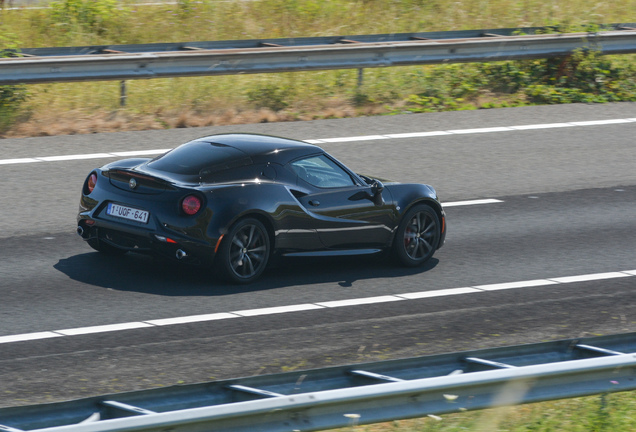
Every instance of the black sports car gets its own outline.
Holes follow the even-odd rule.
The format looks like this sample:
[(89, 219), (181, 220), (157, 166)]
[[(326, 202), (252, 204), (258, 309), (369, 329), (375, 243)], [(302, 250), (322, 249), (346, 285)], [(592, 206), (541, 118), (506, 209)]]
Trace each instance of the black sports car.
[(304, 142), (271, 136), (238, 133), (207, 136), (184, 144), (156, 158), (128, 159), (108, 164), (91, 172), (84, 183), (80, 203), (77, 232), (93, 248), (106, 254), (120, 254), (128, 251), (164, 254), (183, 261), (207, 265), (214, 264), (223, 276), (235, 283), (250, 283), (261, 275), (272, 255), (291, 256), (313, 256), (367, 254), (390, 250), (402, 265), (416, 266), (426, 262), (445, 241), (445, 214), (433, 187), (421, 184), (383, 183), (379, 180), (354, 173), (319, 147)]

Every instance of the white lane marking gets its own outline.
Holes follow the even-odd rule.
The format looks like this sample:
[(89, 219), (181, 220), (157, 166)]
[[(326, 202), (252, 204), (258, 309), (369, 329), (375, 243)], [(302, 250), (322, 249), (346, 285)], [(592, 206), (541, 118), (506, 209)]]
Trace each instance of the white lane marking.
[(531, 130), (544, 129), (559, 128), (572, 127), (577, 126), (573, 123), (553, 123), (551, 124), (541, 124), (525, 125), (511, 126), (511, 130)]
[(231, 313), (215, 313), (213, 314), (206, 314), (190, 316), (162, 319), (146, 321), (146, 323), (157, 326), (181, 324), (209, 321), (219, 320), (232, 318), (236, 318), (239, 316)]
[(111, 154), (118, 157), (143, 156), (150, 156), (164, 153), (172, 149), (160, 149), (158, 150), (150, 150), (132, 151), (116, 152), (112, 152)]
[(568, 277), (556, 278), (549, 279), (559, 283), (567, 283), (582, 282), (593, 281), (632, 276), (623, 272), (611, 272), (609, 273), (603, 273), (584, 275)]
[(399, 139), (406, 138), (414, 138), (425, 137), (438, 136), (451, 135), (451, 132), (441, 131), (433, 131), (429, 132), (423, 132), (409, 133), (391, 134), (385, 135), (389, 138)]
[(461, 206), (478, 205), (485, 204), (502, 203), (502, 200), (494, 199), (478, 199), (474, 200), (460, 201), (454, 202), (442, 203), (444, 208), (450, 207)]
[(1, 336), (0, 339), (0, 344), (5, 343), (26, 341), (37, 340), (58, 337), (62, 337), (63, 335), (52, 332), (37, 332), (35, 333), (21, 334), (17, 335)]
[(354, 142), (358, 141), (379, 140), (388, 139), (387, 135), (371, 135), (367, 136), (362, 136), (346, 137), (330, 138), (318, 140), (325, 143), (338, 142)]
[(127, 323), (124, 323), (108, 325), (94, 326), (79, 328), (60, 330), (53, 331), (61, 335), (68, 336), (91, 334), (125, 330), (142, 328), (153, 327), (153, 325), (147, 323), (139, 322), (131, 322)]
[(238, 316), (244, 317), (266, 315), (280, 314), (284, 313), (321, 309), (325, 307), (317, 304), (300, 304), (298, 305), (283, 306), (266, 308), (236, 311), (232, 313)]
[(382, 139), (382, 137), (389, 138), (409, 138), (433, 136), (444, 135), (471, 134), (488, 133), (507, 132), (527, 130), (544, 129), (571, 127), (577, 127), (594, 126), (614, 124), (629, 123), (636, 121), (630, 117), (626, 119), (615, 119), (557, 123), (541, 124), (521, 125), (498, 127), (475, 128), (440, 131), (379, 135), (372, 135), (368, 136), (331, 138), (306, 140), (307, 142), (315, 144), (358, 141), (372, 140)]
[(51, 156), (28, 158), (5, 159), (0, 161), (0, 165), (22, 164), (44, 162), (53, 162), (70, 161), (91, 159), (114, 158), (141, 156), (150, 156), (162, 154), (172, 149), (154, 149), (152, 150), (129, 151), (105, 153), (81, 154), (69, 155)]
[(97, 153), (93, 154), (88, 154), (66, 155), (59, 156), (39, 157), (34, 159), (41, 161), (48, 162), (67, 161), (89, 159), (94, 159), (107, 158), (113, 156), (109, 153)]
[(474, 288), (485, 291), (490, 291), (511, 289), (522, 288), (526, 288), (558, 284), (559, 282), (552, 280), (531, 280), (529, 281), (514, 282), (508, 283), (503, 283), (484, 285), (475, 286)]
[(8, 159), (0, 160), (0, 165), (23, 164), (28, 163), (40, 162), (42, 161), (34, 158), (17, 158), (15, 159)]
[(466, 294), (480, 292), (480, 290), (470, 287), (463, 287), (463, 288), (441, 289), (443, 290), (427, 291), (422, 292), (406, 293), (397, 295), (397, 297), (401, 297), (405, 299), (412, 300), (417, 299), (438, 297), (456, 295)]
[(573, 122), (571, 123), (577, 126), (589, 126), (602, 125), (615, 124), (628, 123), (634, 121), (633, 119), (613, 119), (609, 120), (605, 120), (589, 121)]
[[(521, 125), (502, 127), (493, 127), (421, 132), (375, 135), (313, 139), (308, 139), (303, 141), (314, 144), (356, 142), (376, 140), (414, 138), (449, 135), (491, 133), (571, 127), (585, 127), (629, 123), (636, 122), (636, 118), (627, 118), (623, 119), (613, 119), (541, 124)], [(40, 162), (55, 162), (75, 160), (105, 158), (155, 155), (164, 153), (170, 149), (131, 151), (76, 155), (54, 156), (8, 159), (0, 160), (0, 165), (7, 165)]]
[(317, 303), (319, 305), (326, 308), (333, 308), (351, 306), (364, 305), (397, 301), (402, 301), (406, 299), (398, 297), (397, 296), (389, 295), (387, 296), (383, 296), (360, 298), (332, 301)]
[(380, 296), (348, 299), (316, 303), (312, 303), (255, 309), (221, 313), (208, 314), (135, 322), (52, 331), (39, 332), (14, 335), (0, 336), (0, 344), (6, 343), (30, 341), (49, 338), (80, 335), (173, 325), (229, 319), (233, 318), (261, 316), (321, 309), (325, 309), (421, 299), (457, 295), (480, 293), (510, 289), (531, 288), (555, 285), (603, 280), (636, 276), (636, 270), (627, 270), (625, 271), (600, 273), (563, 277), (522, 281), (427, 291)]
[(476, 128), (472, 129), (452, 130), (447, 131), (452, 134), (475, 134), (482, 133), (503, 132), (512, 131), (513, 129), (509, 127), (494, 127), (490, 128)]

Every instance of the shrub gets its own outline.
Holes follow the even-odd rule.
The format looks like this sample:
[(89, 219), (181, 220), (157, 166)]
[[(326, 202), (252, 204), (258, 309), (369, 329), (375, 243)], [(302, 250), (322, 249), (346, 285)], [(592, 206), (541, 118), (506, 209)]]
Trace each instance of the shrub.
[[(28, 95), (26, 86), (22, 85), (4, 85), (0, 87), (0, 134), (9, 129), (14, 122), (16, 117), (19, 113), (22, 105), (27, 99)], [(12, 57), (17, 50), (18, 45), (15, 41), (15, 37), (10, 34), (0, 34), (0, 58)]]
[(79, 30), (100, 35), (105, 35), (108, 31), (117, 21), (120, 16), (127, 9), (119, 7), (119, 2), (116, 0), (63, 0), (51, 2), (50, 17), (54, 25), (60, 27), (64, 27), (69, 31)]
[(414, 112), (443, 111), (465, 109), (469, 105), (480, 108), (515, 106), (526, 104), (597, 103), (636, 100), (636, 66), (628, 62), (618, 67), (611, 58), (602, 56), (597, 52), (580, 50), (567, 57), (536, 60), (513, 61), (464, 65), (435, 66), (424, 70), (417, 80), (421, 83), (422, 91), (407, 98), (407, 110)]
[(267, 84), (263, 85), (260, 85), (253, 89), (245, 92), (249, 102), (257, 108), (268, 108), (275, 112), (280, 111), (288, 107), (290, 103), (286, 100), (292, 95), (292, 89), (280, 87), (274, 84)]

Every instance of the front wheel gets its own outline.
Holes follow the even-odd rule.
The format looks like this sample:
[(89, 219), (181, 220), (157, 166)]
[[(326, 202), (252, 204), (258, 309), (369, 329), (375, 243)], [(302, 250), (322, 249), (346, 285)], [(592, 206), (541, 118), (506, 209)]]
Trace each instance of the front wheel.
[(441, 234), (441, 229), (438, 215), (429, 205), (416, 205), (405, 214), (397, 229), (396, 235), (393, 246), (395, 256), (401, 264), (409, 267), (413, 267), (421, 265), (432, 257), (439, 243)]
[(231, 282), (241, 284), (250, 283), (259, 278), (266, 268), (270, 253), (270, 240), (266, 229), (262, 223), (256, 219), (247, 218), (239, 221), (232, 227), (223, 240), (217, 257), (221, 273)]

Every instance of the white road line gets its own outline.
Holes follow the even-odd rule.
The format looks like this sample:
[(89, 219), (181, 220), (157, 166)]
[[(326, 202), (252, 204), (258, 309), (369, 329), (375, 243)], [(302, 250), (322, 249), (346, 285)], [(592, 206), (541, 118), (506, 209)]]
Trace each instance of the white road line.
[(192, 323), (210, 321), (226, 319), (233, 318), (238, 318), (239, 316), (235, 314), (229, 313), (216, 313), (212, 314), (208, 314), (189, 316), (154, 320), (146, 321), (146, 323), (157, 326), (171, 325)]
[(474, 200), (462, 201), (443, 203), (443, 207), (445, 208), (450, 207), (461, 206), (478, 205), (485, 204), (502, 203), (503, 201), (502, 200), (494, 199), (478, 199)]
[(322, 302), (317, 304), (324, 307), (329, 308), (364, 305), (406, 300), (396, 296), (388, 295), (390, 296), (384, 296), (372, 297), (349, 299), (334, 301)]
[(632, 275), (621, 272), (613, 272), (609, 273), (605, 273), (593, 274), (577, 276), (557, 278), (549, 279), (559, 283), (566, 283), (583, 282), (592, 281), (603, 280), (622, 277), (628, 277)]
[(475, 286), (474, 288), (485, 291), (505, 290), (510, 289), (522, 288), (526, 288), (558, 284), (559, 282), (552, 280), (529, 280), (531, 281), (526, 281), (506, 283), (483, 285)]
[(3, 336), (0, 337), (0, 344), (4, 343), (17, 342), (36, 340), (58, 337), (62, 337), (63, 335), (52, 332), (38, 332), (36, 333), (32, 333), (15, 335)]
[(53, 331), (56, 333), (66, 336), (71, 336), (118, 331), (142, 328), (153, 327), (151, 324), (140, 322), (130, 322), (128, 323), (124, 323), (108, 325), (94, 326), (79, 328), (60, 330)]
[(477, 128), (473, 129), (451, 130), (447, 131), (452, 134), (474, 134), (483, 133), (502, 132), (506, 132), (515, 130), (509, 127), (494, 127), (490, 128)]
[[(636, 122), (636, 118), (627, 118), (623, 119), (614, 119), (541, 124), (521, 125), (502, 127), (493, 127), (421, 132), (345, 137), (340, 137), (303, 140), (307, 142), (313, 144), (356, 142), (391, 139), (400, 139), (450, 135), (491, 133), (571, 127), (585, 127), (629, 123)], [(0, 165), (8, 165), (43, 162), (57, 162), (75, 160), (107, 158), (139, 156), (150, 156), (164, 153), (170, 149), (159, 149), (155, 150), (130, 151), (74, 155), (49, 156), (28, 158), (0, 159)]]
[(554, 123), (550, 124), (542, 124), (526, 125), (512, 126), (511, 129), (514, 130), (526, 130), (547, 129), (556, 128), (573, 127), (578, 125), (572, 123)]
[(150, 156), (164, 153), (170, 150), (171, 149), (161, 149), (157, 150), (152, 150), (132, 151), (116, 152), (110, 153), (113, 155), (119, 157), (143, 156)]
[(244, 317), (266, 315), (280, 314), (284, 313), (304, 311), (310, 310), (321, 309), (325, 307), (315, 304), (298, 304), (300, 305), (295, 305), (275, 307), (265, 308), (246, 310), (236, 311), (232, 313), (238, 316)]
[(399, 301), (405, 301), (447, 296), (480, 293), (512, 289), (531, 288), (603, 280), (636, 276), (636, 270), (590, 274), (573, 276), (502, 283), (408, 293), (371, 297), (357, 298), (323, 302), (262, 308), (229, 312), (208, 314), (152, 320), (141, 322), (132, 322), (53, 331), (48, 331), (14, 335), (0, 336), (0, 344), (18, 342), (31, 341), (50, 338), (81, 335), (182, 324), (213, 321), (244, 317), (262, 316), (322, 309), (367, 305)]
[(42, 161), (34, 158), (17, 158), (15, 159), (8, 159), (0, 160), (0, 165), (23, 164), (28, 163), (41, 162)]
[(488, 133), (509, 132), (527, 130), (573, 127), (595, 126), (636, 122), (632, 117), (625, 119), (616, 119), (587, 121), (543, 124), (519, 125), (513, 126), (477, 128), (437, 131), (409, 133), (380, 135), (375, 135), (352, 137), (344, 137), (306, 140), (307, 142), (315, 144), (345, 142), (375, 140), (387, 138), (397, 139), (447, 135)]
[(409, 293), (400, 294), (396, 296), (406, 299), (411, 300), (427, 298), (439, 297), (455, 295), (467, 294), (480, 292), (480, 290), (470, 287), (463, 287), (463, 288), (441, 289), (443, 290), (428, 291)]
[(43, 157), (34, 158), (39, 161), (50, 162), (67, 161), (89, 159), (96, 159), (112, 157), (111, 153), (97, 153), (93, 154), (89, 154), (67, 155)]

